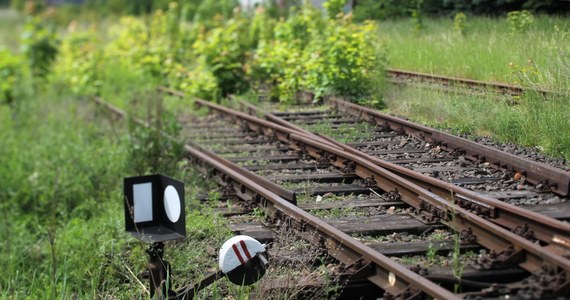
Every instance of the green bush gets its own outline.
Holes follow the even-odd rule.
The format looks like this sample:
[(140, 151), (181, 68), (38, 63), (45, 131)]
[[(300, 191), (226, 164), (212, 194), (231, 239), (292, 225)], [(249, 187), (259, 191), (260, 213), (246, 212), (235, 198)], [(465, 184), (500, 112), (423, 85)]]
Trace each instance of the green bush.
[(534, 17), (527, 9), (522, 11), (512, 11), (507, 14), (507, 22), (509, 26), (510, 33), (523, 33), (527, 31), (534, 22)]
[(249, 25), (245, 18), (237, 14), (234, 17), (214, 28), (200, 35), (193, 45), (194, 54), (205, 62), (218, 81), (218, 86), (224, 96), (231, 93), (244, 92), (249, 88), (245, 76), (245, 72), (244, 65), (249, 55), (252, 43), (249, 39)]
[(235, 0), (202, 0), (198, 6), (197, 5), (196, 11), (193, 17), (194, 22), (197, 22), (206, 24), (214, 20), (222, 18), (223, 20), (227, 20), (231, 18), (233, 13), (234, 9), (240, 5), (239, 1)]
[(415, 0), (406, 0), (402, 1), (396, 0), (359, 0), (354, 12), (355, 17), (357, 20), (376, 19), (376, 20), (389, 18), (402, 17), (409, 15), (409, 11), (413, 4)]
[(168, 75), (168, 86), (181, 91), (188, 95), (196, 96), (203, 99), (212, 100), (220, 99), (222, 97), (222, 93), (215, 74), (211, 72), (206, 62), (202, 59), (198, 59), (194, 64), (188, 66), (175, 62), (167, 62), (169, 70), (171, 70)]
[(18, 86), (24, 78), (25, 70), (25, 66), (22, 61), (21, 57), (13, 55), (8, 51), (0, 49), (0, 103), (5, 103), (9, 105), (13, 105), (17, 92)]
[(340, 14), (342, 13), (347, 1), (345, 0), (327, 0), (323, 5), (327, 13), (327, 14), (330, 18), (334, 18)]
[(28, 60), (34, 81), (39, 84), (44, 81), (49, 74), (53, 63), (58, 52), (59, 44), (58, 36), (53, 25), (36, 16), (37, 17), (29, 17), (29, 18), (24, 27), (24, 31), (22, 34), (22, 51)]
[(374, 23), (355, 24), (349, 16), (325, 19), (318, 11), (310, 7), (305, 7), (299, 11), (293, 10), (286, 21), (280, 21), (275, 27), (274, 32), (275, 40), (262, 40), (256, 50), (249, 70), (251, 79), (269, 87), (270, 95), (286, 102), (294, 101), (298, 92), (302, 90), (309, 90), (314, 91), (317, 97), (333, 93), (357, 98), (369, 95), (373, 87), (373, 82), (382, 66), (384, 61), (384, 57), (375, 37), (377, 29)]
[(318, 10), (310, 5), (292, 9), (287, 18), (275, 21), (264, 8), (258, 8), (250, 19), (238, 11), (225, 21), (221, 15), (206, 23), (198, 23), (191, 27), (181, 27), (184, 17), (179, 5), (171, 3), (166, 11), (158, 10), (145, 22), (141, 19), (133, 17), (123, 17), (109, 31), (110, 40), (107, 45), (101, 45), (90, 33), (73, 33), (65, 40), (62, 52), (60, 77), (83, 93), (96, 93), (107, 79), (104, 70), (109, 68), (127, 70), (135, 76), (154, 78), (158, 82), (184, 91), (190, 95), (211, 99), (217, 99), (232, 93), (241, 93), (247, 91), (251, 85), (268, 87), (271, 96), (288, 102), (294, 100), (299, 91), (309, 89), (315, 91), (318, 97), (332, 92), (353, 97), (361, 97), (369, 94), (383, 62), (383, 55), (376, 42), (376, 28), (373, 23), (355, 24), (350, 16), (340, 14), (327, 18)]
[(374, 79), (380, 76), (378, 72), (382, 67), (384, 59), (376, 42), (375, 37), (377, 30), (374, 22), (367, 22), (361, 25), (352, 23), (349, 17), (341, 20), (330, 20), (324, 35), (322, 39), (315, 39), (305, 52), (303, 60), (307, 74), (305, 84), (308, 89), (315, 91), (317, 96), (332, 93), (357, 98), (369, 95)]
[(63, 40), (58, 62), (55, 67), (56, 77), (66, 83), (74, 93), (83, 94), (97, 94), (101, 85), (103, 51), (100, 46), (101, 42), (97, 37), (95, 31), (80, 31), (71, 33)]
[(464, 35), (467, 28), (467, 17), (464, 13), (460, 12), (454, 16), (454, 27), (455, 31), (462, 35)]

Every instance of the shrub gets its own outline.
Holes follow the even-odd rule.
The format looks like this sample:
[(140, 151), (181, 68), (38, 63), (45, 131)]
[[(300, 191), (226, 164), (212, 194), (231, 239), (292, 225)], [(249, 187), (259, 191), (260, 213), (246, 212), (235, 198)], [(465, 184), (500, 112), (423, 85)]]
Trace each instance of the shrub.
[(159, 60), (148, 55), (149, 51), (147, 46), (149, 42), (149, 35), (147, 25), (141, 20), (134, 17), (122, 17), (117, 25), (111, 27), (109, 33), (112, 40), (105, 48), (105, 60), (127, 66), (134, 72), (143, 72), (147, 71), (151, 73), (155, 70), (158, 70), (154, 73), (159, 73), (158, 66)]
[(523, 33), (527, 31), (534, 22), (534, 17), (527, 9), (522, 11), (512, 11), (507, 14), (507, 22), (511, 33)]
[(220, 17), (226, 20), (231, 18), (233, 10), (237, 7), (239, 7), (239, 1), (233, 0), (202, 0), (198, 6), (195, 13), (194, 18), (195, 22), (207, 23)]
[(31, 69), (34, 80), (38, 84), (44, 81), (51, 70), (52, 64), (55, 59), (58, 52), (59, 41), (54, 27), (49, 23), (36, 16), (37, 17), (29, 17), (29, 18), (24, 27), (24, 31), (22, 35), (22, 51), (27, 58)]
[(322, 39), (315, 40), (306, 52), (304, 58), (306, 73), (306, 87), (316, 92), (317, 97), (329, 93), (335, 93), (356, 98), (366, 96), (370, 92), (373, 79), (380, 75), (376, 72), (381, 68), (383, 58), (376, 43), (375, 35), (378, 30), (373, 22), (367, 22), (362, 25), (352, 23), (350, 17), (338, 21), (330, 20), (324, 35)]
[(19, 83), (23, 80), (24, 74), (24, 67), (22, 60), (19, 56), (12, 55), (9, 51), (0, 49), (0, 103), (5, 103), (12, 106), (17, 92), (17, 87)]
[(384, 59), (376, 42), (376, 27), (374, 23), (354, 24), (350, 16), (326, 19), (312, 7), (305, 6), (299, 11), (293, 10), (290, 14), (288, 19), (278, 22), (274, 30), (275, 40), (262, 40), (256, 50), (248, 70), (250, 78), (256, 82), (268, 85), (271, 97), (277, 97), (282, 101), (289, 102), (294, 101), (298, 92), (302, 90), (311, 90), (319, 97), (326, 94), (335, 93), (356, 98), (368, 95), (372, 88), (374, 78), (379, 76), (377, 72), (382, 66)]
[(56, 69), (57, 76), (69, 85), (72, 92), (82, 94), (96, 94), (101, 84), (101, 63), (103, 52), (100, 46), (101, 42), (96, 36), (94, 31), (71, 32), (62, 42), (61, 51)]
[(189, 66), (184, 66), (183, 64), (176, 62), (167, 62), (167, 64), (172, 64), (166, 66), (171, 70), (168, 74), (168, 85), (183, 92), (188, 95), (192, 95), (198, 97), (209, 100), (221, 99), (221, 92), (215, 75), (209, 70), (207, 64), (199, 59), (195, 65)]
[(413, 21), (414, 26), (414, 30), (417, 34), (418, 33), (422, 30), (424, 26), (423, 21), (423, 0), (416, 0), (415, 2), (415, 6), (411, 11), (412, 23)]
[(249, 25), (243, 17), (236, 14), (233, 18), (213, 29), (200, 35), (193, 45), (194, 54), (205, 62), (210, 70), (217, 79), (218, 86), (224, 96), (233, 93), (246, 91), (248, 87), (245, 76), (245, 72), (244, 65), (249, 54), (251, 43), (248, 37)]
[(464, 35), (467, 27), (467, 17), (464, 13), (460, 12), (458, 14), (457, 12), (454, 18), (454, 30), (462, 35)]
[(413, 5), (414, 0), (359, 0), (357, 5), (355, 8), (354, 13), (356, 20), (377, 19), (375, 20), (382, 19), (409, 16), (409, 10)]
[(327, 13), (327, 14), (330, 18), (334, 18), (340, 14), (342, 13), (347, 1), (345, 0), (327, 0), (323, 5)]

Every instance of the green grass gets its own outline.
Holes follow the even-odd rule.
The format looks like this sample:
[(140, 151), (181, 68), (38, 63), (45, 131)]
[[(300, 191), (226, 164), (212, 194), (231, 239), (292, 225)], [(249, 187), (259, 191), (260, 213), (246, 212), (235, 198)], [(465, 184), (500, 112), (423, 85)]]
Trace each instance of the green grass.
[[(18, 110), (14, 111), (5, 106), (0, 106), (0, 138), (3, 142), (0, 152), (0, 196), (2, 200), (3, 222), (0, 241), (4, 254), (0, 259), (0, 293), (17, 299), (24, 296), (35, 298), (52, 298), (69, 297), (74, 294), (91, 295), (96, 292), (106, 292), (107, 285), (98, 286), (102, 278), (118, 273), (114, 266), (105, 267), (111, 257), (118, 255), (126, 240), (121, 237), (121, 190), (119, 178), (125, 173), (126, 151), (118, 144), (122, 141), (101, 137), (107, 126), (99, 126), (89, 121), (93, 119), (93, 112), (85, 109), (78, 102), (57, 92), (53, 92), (34, 99), (19, 102)], [(96, 268), (86, 266), (102, 266)]]
[[(0, 138), (3, 142), (0, 152), (0, 246), (3, 254), (0, 258), (0, 299), (48, 299), (69, 298), (90, 299), (105, 298), (128, 299), (147, 297), (145, 289), (140, 285), (149, 286), (146, 280), (141, 282), (135, 276), (145, 269), (147, 245), (136, 240), (124, 232), (122, 178), (138, 174), (132, 164), (138, 155), (147, 155), (142, 143), (144, 138), (130, 131), (124, 122), (112, 122), (91, 103), (55, 88), (19, 101), (16, 110), (0, 104)], [(179, 163), (161, 171), (165, 174), (183, 180), (187, 188), (187, 238), (182, 241), (167, 243), (166, 255), (176, 273), (175, 286), (197, 281), (216, 268), (217, 262), (211, 249), (215, 249), (231, 236), (224, 220), (214, 214), (207, 208), (201, 208), (196, 197), (203, 186), (212, 189), (193, 169)], [(229, 286), (228, 293), (243, 296), (247, 291)], [(203, 292), (203, 298), (208, 298), (217, 292)]]
[(439, 91), (420, 89), (409, 87), (404, 88), (392, 87), (387, 90), (385, 99), (388, 112), (398, 115), (403, 115), (426, 125), (444, 129), (451, 128), (456, 132), (485, 136), (490, 136), (500, 141), (517, 143), (526, 146), (537, 148), (552, 156), (563, 157), (570, 161), (570, 106), (566, 97), (561, 96), (557, 97), (553, 96), (547, 98), (531, 93), (522, 97), (517, 105), (510, 105), (508, 99), (500, 100), (488, 97), (467, 96), (460, 94), (452, 94)]
[(489, 18), (468, 16), (466, 33), (462, 35), (455, 30), (452, 18), (424, 19), (425, 28), (416, 33), (411, 19), (404, 19), (379, 22), (379, 35), (388, 48), (389, 67), (489, 81), (508, 82), (518, 84), (535, 84), (541, 87), (559, 91), (562, 83), (566, 84), (563, 90), (568, 91), (568, 69), (560, 66), (561, 61), (568, 63), (568, 53), (570, 53), (570, 18), (537, 16), (527, 33), (510, 34), (506, 18)]
[(384, 95), (388, 112), (405, 116), (428, 125), (481, 136), (490, 136), (500, 141), (517, 143), (525, 146), (536, 147), (553, 156), (570, 158), (570, 106), (568, 100), (570, 87), (570, 18), (538, 16), (527, 32), (510, 33), (506, 18), (490, 18), (469, 16), (465, 34), (461, 34), (454, 29), (453, 19), (424, 19), (425, 27), (419, 32), (415, 32), (411, 19), (381, 21), (379, 35), (388, 48), (389, 66), (396, 68), (489, 81), (507, 82), (533, 88), (549, 89), (557, 93), (546, 97), (530, 92), (517, 99), (518, 105), (509, 105), (512, 99), (497, 99), (493, 97), (477, 97), (409, 87), (401, 88), (387, 87)]

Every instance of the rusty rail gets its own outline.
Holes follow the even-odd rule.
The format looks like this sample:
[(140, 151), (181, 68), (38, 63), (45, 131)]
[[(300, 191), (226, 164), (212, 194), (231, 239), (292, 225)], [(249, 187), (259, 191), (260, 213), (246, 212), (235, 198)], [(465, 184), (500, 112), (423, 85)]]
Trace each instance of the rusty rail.
[(436, 143), (441, 145), (444, 150), (450, 151), (465, 151), (465, 157), (477, 161), (485, 161), (499, 168), (503, 168), (517, 171), (526, 176), (527, 180), (535, 185), (541, 183), (546, 186), (550, 186), (552, 191), (562, 196), (567, 196), (570, 192), (570, 172), (565, 171), (540, 163), (536, 162), (498, 150), (434, 129), (392, 116), (384, 114), (374, 110), (345, 101), (337, 97), (329, 97), (325, 100), (340, 112), (348, 114), (377, 125), (387, 125), (393, 130), (404, 130), (406, 134), (419, 137), (431, 143)]
[(570, 289), (570, 278), (565, 276), (570, 270), (570, 261), (564, 257), (496, 225), (487, 220), (448, 201), (418, 186), (413, 183), (391, 173), (360, 156), (348, 153), (342, 149), (325, 144), (311, 136), (294, 131), (288, 133), (284, 127), (204, 101), (196, 100), (197, 105), (208, 107), (231, 117), (240, 123), (246, 123), (251, 130), (261, 132), (269, 136), (273, 136), (286, 143), (292, 148), (303, 152), (317, 159), (326, 160), (347, 173), (350, 172), (364, 179), (373, 179), (378, 187), (385, 191), (399, 191), (403, 201), (414, 207), (419, 214), (425, 215), (427, 221), (439, 221), (459, 232), (472, 233), (476, 238), (477, 243), (500, 254), (499, 264), (516, 264), (532, 273), (540, 273), (543, 266), (549, 266), (557, 270), (557, 274), (567, 279), (557, 287), (556, 293), (563, 294)]
[(195, 100), (196, 105), (207, 107), (229, 118), (253, 131), (272, 137), (285, 143), (292, 149), (300, 151), (321, 161), (329, 162), (347, 174), (353, 174), (364, 179), (385, 191), (398, 191), (404, 201), (413, 207), (419, 215), (423, 216), (429, 222), (440, 222), (457, 231), (475, 238), (476, 242), (489, 249), (493, 252), (489, 257), (493, 265), (516, 265), (538, 276), (546, 269), (551, 270), (560, 279), (553, 288), (555, 294), (560, 295), (570, 292), (570, 276), (566, 276), (570, 270), (570, 261), (561, 255), (545, 248), (494, 224), (489, 221), (446, 200), (435, 194), (424, 189), (413, 183), (385, 170), (362, 156), (349, 153), (343, 149), (307, 134), (239, 112), (202, 100)]
[[(350, 153), (364, 156), (376, 164), (441, 196), (453, 200), (460, 206), (469, 206), (469, 209), (477, 212), (497, 224), (513, 230), (526, 224), (533, 231), (536, 238), (546, 243), (570, 249), (570, 224), (524, 209), (472, 191), (414, 171), (396, 164), (390, 163), (360, 151), (350, 146), (338, 142), (324, 135), (316, 134), (314, 138), (321, 138), (325, 141), (337, 146)], [(313, 134), (304, 129), (271, 113), (267, 112), (264, 117), (270, 121), (306, 134)], [(251, 115), (257, 115), (260, 111), (255, 107), (243, 101), (239, 101), (240, 106)]]
[[(534, 233), (534, 237), (541, 241), (559, 249), (552, 249), (553, 251), (562, 252), (570, 250), (570, 224), (530, 211), (472, 191), (414, 171), (396, 164), (390, 163), (360, 151), (350, 146), (338, 142), (326, 136), (318, 134), (314, 138), (320, 138), (329, 143), (341, 148), (349, 153), (363, 156), (377, 165), (393, 172), (397, 175), (433, 192), (438, 195), (456, 203), (460, 206), (473, 211), (483, 216), (492, 222), (512, 230), (526, 226)], [(313, 134), (304, 129), (271, 113), (265, 113), (266, 119), (278, 124), (309, 135)], [(240, 100), (240, 105), (249, 113), (255, 115), (259, 113), (256, 107)]]
[[(453, 77), (423, 73), (398, 69), (386, 69), (386, 75), (390, 78), (394, 79), (403, 78), (411, 78), (416, 80), (420, 80), (441, 84), (448, 85), (452, 84), (465, 86), (472, 89), (475, 88), (481, 88), (500, 93), (514, 96), (518, 96), (522, 94), (527, 90), (521, 86), (497, 82), (491, 82), (475, 80), (463, 78)], [(541, 89), (531, 89), (543, 95), (551, 94), (554, 92)]]
[[(264, 208), (275, 221), (305, 233), (303, 237), (317, 245), (324, 247), (330, 255), (346, 265), (355, 267), (356, 271), (352, 275), (359, 278), (365, 278), (385, 291), (394, 295), (409, 291), (417, 293), (416, 288), (424, 293), (427, 297), (435, 299), (460, 299), (459, 297), (388, 258), (375, 250), (333, 227), (317, 217), (311, 215), (270, 190), (258, 184), (260, 177), (218, 157), (212, 153), (205, 152), (186, 144), (184, 149), (188, 156), (192, 157), (196, 162), (206, 165), (217, 173), (222, 175), (227, 183), (234, 185), (234, 189), (241, 192), (235, 195), (246, 201), (255, 201)], [(99, 98), (93, 98), (96, 103), (103, 106), (119, 117), (123, 118), (127, 116), (123, 111), (103, 101)], [(188, 292), (188, 287), (178, 290), (180, 294)], [(147, 126), (144, 122), (139, 125)], [(248, 176), (243, 175), (249, 172)]]

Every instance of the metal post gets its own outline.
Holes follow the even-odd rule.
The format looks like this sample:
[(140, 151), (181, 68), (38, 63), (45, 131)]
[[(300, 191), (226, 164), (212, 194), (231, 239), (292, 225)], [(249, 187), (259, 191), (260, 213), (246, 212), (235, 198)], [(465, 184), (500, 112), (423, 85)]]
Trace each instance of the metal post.
[(149, 249), (146, 251), (149, 255), (148, 266), (150, 285), (150, 295), (151, 299), (168, 299), (170, 294), (174, 293), (171, 289), (171, 270), (169, 262), (163, 260), (164, 250), (164, 242), (156, 242), (151, 245)]

